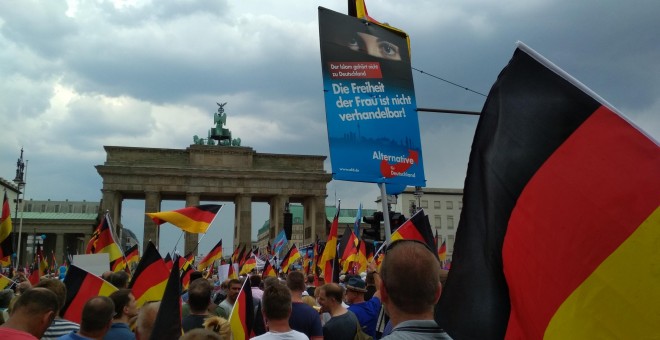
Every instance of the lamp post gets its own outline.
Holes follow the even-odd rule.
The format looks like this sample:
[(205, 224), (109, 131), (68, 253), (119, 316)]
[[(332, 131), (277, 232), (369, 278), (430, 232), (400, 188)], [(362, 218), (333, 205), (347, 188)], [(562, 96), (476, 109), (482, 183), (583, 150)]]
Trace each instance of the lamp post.
[(416, 211), (421, 209), (421, 198), (423, 194), (422, 187), (420, 186), (415, 186), (415, 190), (413, 194), (416, 198), (417, 200), (417, 204)]
[(24, 189), (26, 185), (26, 180), (27, 164), (23, 160), (23, 148), (21, 148), (21, 152), (20, 157), (17, 161), (16, 178), (12, 181), (18, 186), (18, 192), (16, 202), (16, 218), (20, 220), (19, 225), (18, 238), (17, 243), (14, 243), (15, 257), (15, 261), (14, 265), (17, 266), (20, 260), (22, 225), (22, 218), (24, 209), (21, 209), (21, 214), (19, 219), (18, 212), (18, 208), (21, 201), (21, 194), (23, 194), (23, 198), (25, 198)]

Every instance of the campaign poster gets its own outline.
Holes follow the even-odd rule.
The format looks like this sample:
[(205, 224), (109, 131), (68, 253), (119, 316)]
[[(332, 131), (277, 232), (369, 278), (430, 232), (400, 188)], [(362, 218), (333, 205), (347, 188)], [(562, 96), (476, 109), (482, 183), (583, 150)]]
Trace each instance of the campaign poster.
[(325, 106), (333, 178), (339, 180), (381, 183), (390, 183), (415, 186), (425, 186), (420, 136), (409, 51), (406, 39), (401, 35), (375, 24), (319, 7), (319, 25)]

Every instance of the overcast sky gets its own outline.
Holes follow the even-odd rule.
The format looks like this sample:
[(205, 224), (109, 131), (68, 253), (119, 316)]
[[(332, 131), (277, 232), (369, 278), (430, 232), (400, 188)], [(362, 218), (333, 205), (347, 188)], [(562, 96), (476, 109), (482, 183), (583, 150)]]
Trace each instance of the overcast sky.
[[(212, 124), (217, 102), (226, 102), (227, 124), (233, 135), (258, 152), (329, 155), (322, 88), (317, 16), (318, 5), (346, 14), (347, 1), (256, 0), (116, 1), (21, 1), (0, 1), (0, 177), (12, 180), (21, 146), (29, 162), (26, 195), (36, 200), (101, 200), (101, 178), (93, 167), (105, 161), (104, 145), (186, 149), (194, 135), (204, 136)], [(495, 1), (367, 0), (369, 15), (410, 33), (413, 67), (486, 94), (514, 51), (516, 41), (523, 41), (600, 95), (656, 140), (660, 138), (660, 35), (658, 29), (660, 2), (653, 0), (614, 1), (610, 0), (525, 0)], [(462, 188), (477, 117), (421, 112), (420, 123), (427, 187)], [(413, 72), (418, 107), (480, 111), (486, 98), (423, 74)], [(328, 205), (342, 198), (342, 207), (355, 208), (361, 202), (368, 208), (376, 208), (377, 185), (332, 181), (328, 187)], [(203, 254), (223, 236), (226, 249), (231, 245), (234, 207), (228, 204), (199, 248)], [(124, 201), (123, 223), (141, 237), (144, 205), (142, 201)], [(268, 217), (266, 204), (253, 205), (253, 235)], [(179, 234), (173, 227), (164, 226), (161, 251), (172, 248)], [(181, 208), (185, 202), (164, 202), (163, 210)]]

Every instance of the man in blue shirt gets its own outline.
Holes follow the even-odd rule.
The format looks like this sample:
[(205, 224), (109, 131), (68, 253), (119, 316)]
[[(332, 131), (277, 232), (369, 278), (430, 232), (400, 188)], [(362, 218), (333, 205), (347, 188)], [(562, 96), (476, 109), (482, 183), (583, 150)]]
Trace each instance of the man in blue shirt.
[(128, 324), (131, 318), (135, 317), (137, 314), (137, 308), (135, 298), (129, 289), (119, 289), (118, 291), (114, 292), (109, 296), (115, 306), (115, 313), (110, 330), (106, 334), (103, 339), (106, 340), (119, 340), (123, 339), (130, 340), (135, 340), (136, 338), (135, 334), (131, 331)]
[(363, 332), (372, 337), (375, 337), (377, 321), (381, 307), (380, 295), (378, 291), (375, 292), (372, 298), (367, 301), (364, 298), (367, 291), (365, 282), (359, 277), (350, 277), (346, 285), (345, 302), (349, 305), (348, 310), (354, 313), (357, 317)]
[(98, 296), (92, 298), (85, 303), (82, 312), (82, 319), (79, 333), (72, 332), (59, 338), (59, 340), (101, 339), (107, 333), (111, 326), (114, 313), (114, 304), (110, 298), (102, 296)]

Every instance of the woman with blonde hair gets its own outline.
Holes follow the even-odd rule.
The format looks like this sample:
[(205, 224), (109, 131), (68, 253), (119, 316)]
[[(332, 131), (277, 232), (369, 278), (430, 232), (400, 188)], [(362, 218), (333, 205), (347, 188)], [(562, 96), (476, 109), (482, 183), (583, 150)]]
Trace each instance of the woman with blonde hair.
[(225, 319), (221, 317), (215, 316), (210, 316), (204, 320), (203, 324), (204, 328), (213, 332), (219, 334), (222, 340), (231, 340), (231, 330), (229, 322)]

